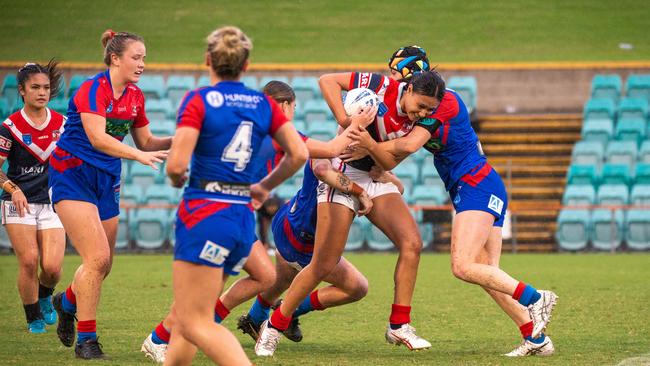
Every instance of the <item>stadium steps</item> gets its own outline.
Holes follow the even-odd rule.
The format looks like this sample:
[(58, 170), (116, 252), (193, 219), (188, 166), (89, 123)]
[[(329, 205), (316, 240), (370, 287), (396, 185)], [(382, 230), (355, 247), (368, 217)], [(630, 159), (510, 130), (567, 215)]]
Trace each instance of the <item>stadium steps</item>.
[(526, 133), (481, 133), (481, 141), (483, 145), (502, 144), (540, 144), (571, 143), (580, 139), (580, 133), (558, 133), (547, 131), (540, 133), (540, 131), (529, 131)]

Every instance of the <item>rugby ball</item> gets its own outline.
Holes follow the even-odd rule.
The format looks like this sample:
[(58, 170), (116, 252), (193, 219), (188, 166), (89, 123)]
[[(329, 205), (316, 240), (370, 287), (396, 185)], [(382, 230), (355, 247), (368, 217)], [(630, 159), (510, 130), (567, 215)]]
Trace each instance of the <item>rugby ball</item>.
[(369, 107), (371, 108), (379, 105), (379, 99), (375, 92), (367, 88), (357, 88), (348, 91), (344, 98), (343, 102), (345, 110), (347, 115), (350, 116), (357, 114), (363, 111)]

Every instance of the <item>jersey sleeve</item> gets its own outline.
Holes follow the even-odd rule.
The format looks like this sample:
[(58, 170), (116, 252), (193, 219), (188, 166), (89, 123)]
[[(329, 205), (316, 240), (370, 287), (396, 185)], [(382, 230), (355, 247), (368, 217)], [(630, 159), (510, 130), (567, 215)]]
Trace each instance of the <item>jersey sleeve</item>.
[(348, 89), (349, 90), (357, 88), (367, 88), (372, 90), (377, 94), (381, 88), (384, 84), (384, 78), (387, 78), (381, 74), (371, 73), (366, 73), (354, 72), (350, 74), (350, 81)]
[(7, 128), (3, 123), (0, 127), (0, 157), (7, 158), (10, 152), (11, 148), (13, 144), (13, 137)]
[(145, 98), (143, 94), (140, 90), (138, 90), (139, 96), (137, 105), (138, 111), (138, 112), (134, 120), (133, 128), (139, 128), (147, 126), (149, 123), (149, 121), (146, 115), (145, 108)]
[(289, 121), (285, 114), (276, 102), (270, 97), (266, 96), (267, 99), (270, 105), (271, 111), (271, 122), (269, 132), (270, 136), (274, 136), (278, 129), (283, 125)]
[(440, 104), (436, 110), (429, 118), (436, 119), (443, 123), (448, 121), (453, 118), (457, 116), (459, 112), (459, 105), (453, 93), (449, 92), (446, 92)]
[(196, 91), (190, 91), (185, 97), (179, 109), (177, 120), (177, 127), (189, 127), (201, 130), (205, 115), (205, 106), (200, 94)]
[(99, 80), (92, 79), (83, 83), (74, 97), (74, 103), (79, 113), (90, 113), (99, 115), (103, 117), (106, 117), (108, 107), (113, 97), (106, 95), (105, 89), (101, 87), (101, 81)]
[(429, 118), (424, 118), (416, 122), (415, 125), (421, 127), (425, 129), (429, 132), (432, 137), (441, 124), (441, 121), (434, 118), (428, 117)]

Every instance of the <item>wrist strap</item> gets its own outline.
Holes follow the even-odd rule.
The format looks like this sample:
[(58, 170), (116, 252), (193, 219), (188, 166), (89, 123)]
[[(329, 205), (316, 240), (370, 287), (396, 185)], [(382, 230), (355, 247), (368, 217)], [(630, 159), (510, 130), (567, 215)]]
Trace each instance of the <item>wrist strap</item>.
[(6, 180), (2, 185), (2, 189), (6, 192), (12, 195), (14, 193), (17, 191), (21, 190), (20, 189), (16, 184), (9, 180)]
[(357, 196), (361, 195), (364, 191), (364, 189), (354, 182), (352, 182), (349, 192), (350, 193), (355, 196)]

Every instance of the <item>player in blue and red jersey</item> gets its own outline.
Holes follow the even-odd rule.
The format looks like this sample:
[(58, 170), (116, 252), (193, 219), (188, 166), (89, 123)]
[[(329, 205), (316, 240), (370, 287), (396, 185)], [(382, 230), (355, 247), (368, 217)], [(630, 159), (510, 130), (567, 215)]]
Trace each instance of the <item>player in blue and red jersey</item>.
[(45, 333), (45, 324), (54, 324), (56, 320), (56, 313), (53, 308), (51, 298), (55, 286), (59, 281), (65, 248), (65, 233), (58, 217), (52, 208), (48, 192), (48, 161), (63, 128), (65, 117), (46, 107), (50, 99), (59, 93), (61, 74), (56, 61), (52, 60), (46, 65), (28, 63), (17, 72), (18, 89), (25, 107), (10, 116), (0, 125), (0, 165), (7, 160), (9, 164), (7, 173), (0, 172), (0, 185), (4, 191), (1, 204), (2, 220), (19, 264), (17, 283), (28, 325), (28, 330), (32, 333)]
[(480, 142), (470, 123), (468, 111), (459, 95), (454, 90), (444, 89), (444, 82), (436, 97), (441, 101), (434, 113), (418, 121), (413, 129), (407, 136), (387, 142), (377, 143), (369, 133), (360, 129), (351, 133), (354, 137), (384, 169), (391, 169), (407, 156), (422, 147), (435, 155), (434, 164), (448, 191), (456, 212), (452, 227), (451, 257), (453, 274), (459, 279), (482, 286), (505, 312), (518, 324), (525, 339), (521, 345), (506, 356), (549, 355), (554, 351), (552, 341), (542, 333), (548, 322), (557, 297), (553, 292), (540, 290), (514, 279), (499, 268), (502, 239), (501, 232), (507, 205), (507, 194), (500, 176), (489, 164), (483, 153)]
[[(171, 338), (165, 364), (189, 364), (198, 347), (214, 362), (220, 364), (251, 364), (235, 337), (225, 328), (214, 322), (214, 307), (226, 277), (240, 273), (255, 240), (253, 207), (261, 205), (270, 190), (292, 175), (307, 160), (308, 154), (304, 143), (275, 101), (261, 93), (247, 88), (238, 80), (248, 65), (248, 58), (252, 45), (250, 39), (237, 27), (222, 27), (209, 35), (206, 57), (213, 86), (189, 92), (182, 103), (179, 112), (177, 129), (167, 166), (167, 173), (175, 187), (180, 187), (189, 181), (177, 212), (176, 239), (173, 268), (174, 286), (174, 311), (177, 324)], [(272, 136), (286, 153), (273, 171), (258, 183), (254, 182), (258, 165), (260, 144), (266, 136)], [(189, 178), (185, 175), (191, 158), (191, 173)]]
[[(96, 312), (101, 290), (101, 284), (111, 269), (118, 224), (121, 163), (121, 158), (132, 159), (156, 169), (156, 163), (161, 163), (167, 154), (166, 150), (171, 146), (171, 137), (157, 138), (151, 134), (145, 112), (143, 92), (135, 85), (143, 71), (146, 49), (142, 37), (124, 32), (116, 33), (109, 30), (103, 34), (104, 62), (109, 69), (84, 82), (70, 100), (66, 127), (50, 160), (49, 182), (53, 204), (73, 245), (82, 258), (82, 264), (77, 270), (72, 283), (65, 292), (56, 295), (53, 302), (59, 316), (57, 333), (62, 343), (68, 347), (72, 346), (75, 336), (74, 325), (75, 315), (78, 320), (76, 353), (77, 357), (88, 359), (104, 357), (96, 333)], [(130, 131), (138, 148), (131, 147), (121, 142)]]

